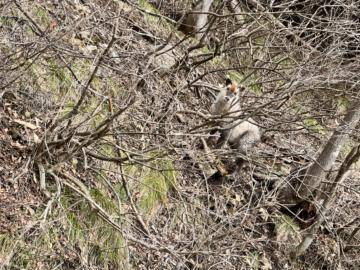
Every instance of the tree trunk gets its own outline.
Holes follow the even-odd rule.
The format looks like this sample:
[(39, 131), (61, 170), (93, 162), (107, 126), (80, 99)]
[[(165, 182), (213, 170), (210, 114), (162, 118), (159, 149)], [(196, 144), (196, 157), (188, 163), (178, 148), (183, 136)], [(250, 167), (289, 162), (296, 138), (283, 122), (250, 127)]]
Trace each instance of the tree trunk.
[[(202, 14), (198, 14), (196, 21), (195, 29), (196, 31), (196, 37), (200, 39), (205, 29), (207, 22), (208, 14), (207, 14), (209, 11), (213, 0), (203, 0), (199, 5), (199, 9), (196, 8), (196, 10), (200, 10)], [(201, 9), (200, 7), (201, 5)]]
[[(297, 247), (295, 251), (292, 255), (293, 259), (297, 258), (299, 256), (304, 253), (313, 241), (315, 236), (318, 229), (325, 219), (325, 215), (330, 206), (336, 190), (337, 185), (345, 178), (346, 172), (350, 169), (351, 165), (355, 163), (359, 160), (360, 154), (360, 145), (358, 145), (352, 149), (345, 159), (338, 172), (338, 173), (333, 182), (331, 188), (329, 195), (325, 200), (322, 205), (316, 219), (315, 223), (310, 228), (308, 232), (301, 243)], [(329, 143), (332, 140), (330, 139)]]
[(236, 0), (230, 0), (228, 4), (228, 7), (231, 13), (235, 14), (234, 16), (237, 21), (240, 22), (244, 21), (245, 17), (244, 15), (241, 15), (241, 13), (245, 13), (244, 12), (241, 7), (239, 2)]
[(339, 154), (342, 147), (346, 142), (349, 135), (356, 126), (360, 120), (360, 101), (355, 101), (349, 109), (346, 115), (325, 145), (321, 153), (307, 170), (300, 171), (296, 177), (292, 177), (297, 180), (297, 182), (291, 181), (285, 186), (281, 188), (278, 197), (279, 202), (289, 205), (293, 205), (307, 199), (312, 195), (313, 191), (319, 187), (323, 178), (325, 173), (329, 171), (333, 166)]
[(332, 167), (337, 159), (339, 154), (342, 147), (346, 142), (349, 135), (359, 122), (360, 118), (360, 101), (355, 101), (349, 109), (345, 117), (342, 122), (334, 132), (331, 137), (328, 141), (320, 154), (306, 172), (304, 177), (299, 187), (297, 196), (301, 198), (308, 197), (315, 189), (319, 187), (323, 177), (325, 173), (329, 171)]

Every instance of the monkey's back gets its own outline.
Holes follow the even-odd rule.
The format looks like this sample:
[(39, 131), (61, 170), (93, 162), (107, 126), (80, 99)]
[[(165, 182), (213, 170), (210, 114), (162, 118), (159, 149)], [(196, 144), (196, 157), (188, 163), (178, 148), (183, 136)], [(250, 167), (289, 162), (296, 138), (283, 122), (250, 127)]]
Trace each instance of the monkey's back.
[(260, 128), (256, 125), (253, 119), (250, 118), (246, 120), (240, 120), (239, 124), (232, 128), (229, 135), (228, 140), (229, 145), (233, 148), (235, 148), (245, 152), (252, 147), (258, 142), (260, 141), (261, 137), (261, 132)]

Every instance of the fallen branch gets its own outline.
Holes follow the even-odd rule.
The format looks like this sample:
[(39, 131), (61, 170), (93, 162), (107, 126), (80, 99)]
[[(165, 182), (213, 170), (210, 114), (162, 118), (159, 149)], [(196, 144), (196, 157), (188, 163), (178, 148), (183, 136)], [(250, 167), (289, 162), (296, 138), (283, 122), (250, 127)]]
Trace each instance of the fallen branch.
[(202, 143), (207, 157), (208, 157), (210, 164), (213, 164), (221, 175), (222, 176), (224, 176), (228, 174), (229, 173), (225, 167), (221, 160), (217, 159), (213, 153), (212, 154), (204, 138), (201, 138)]

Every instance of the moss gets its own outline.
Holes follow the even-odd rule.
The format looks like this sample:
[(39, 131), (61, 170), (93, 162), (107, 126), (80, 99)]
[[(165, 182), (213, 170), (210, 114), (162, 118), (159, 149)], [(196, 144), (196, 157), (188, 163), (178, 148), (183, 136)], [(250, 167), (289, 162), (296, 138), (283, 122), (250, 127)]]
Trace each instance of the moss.
[(275, 62), (278, 66), (278, 69), (276, 70), (281, 70), (292, 69), (294, 65), (296, 62), (292, 59), (288, 57), (283, 55), (284, 54), (279, 54), (279, 55), (275, 57), (274, 64)]
[[(53, 255), (53, 251), (58, 249), (60, 246), (59, 241), (60, 233), (56, 227), (52, 227), (45, 224), (40, 229), (33, 232), (33, 236), (29, 239), (25, 238), (23, 234), (18, 235), (20, 236), (9, 237), (5, 244), (3, 241), (2, 246), (7, 247), (5, 257), (10, 255), (8, 263), (10, 267), (9, 269), (36, 269), (36, 267), (39, 262), (39, 254), (41, 254), (41, 259), (47, 258)], [(46, 260), (45, 260), (40, 263), (44, 264)], [(49, 261), (49, 265), (54, 262)], [(8, 241), (11, 240), (11, 245)], [(0, 259), (2, 256), (0, 253)]]
[(293, 245), (297, 245), (301, 240), (300, 230), (299, 226), (295, 223), (295, 221), (288, 216), (284, 215), (280, 215), (275, 218), (275, 224), (276, 240), (280, 243)]
[(351, 151), (356, 144), (354, 141), (350, 140), (349, 139), (345, 145), (344, 144), (340, 151), (340, 155), (341, 159), (345, 159), (345, 158)]
[[(89, 242), (88, 240), (89, 250), (89, 255), (90, 259), (96, 262), (104, 267), (109, 267), (109, 265), (120, 267), (123, 261), (125, 261), (126, 254), (125, 243), (121, 233), (115, 230), (103, 221), (96, 217), (95, 219), (89, 216), (90, 218), (84, 227), (91, 232), (86, 234), (92, 236)], [(115, 213), (117, 209), (117, 206), (114, 200), (99, 188), (91, 189), (90, 193), (93, 199), (105, 210), (110, 214)]]
[(157, 14), (161, 14), (159, 13), (161, 12), (152, 5), (145, 0), (139, 0), (139, 6), (147, 11)]
[[(154, 6), (150, 4), (145, 0), (139, 0), (139, 7), (145, 10), (146, 11), (157, 14), (161, 14), (160, 13)], [(150, 25), (154, 26), (159, 24), (161, 21), (162, 20), (158, 17), (150, 15), (145, 13), (144, 16), (145, 21)]]
[(116, 96), (118, 94), (122, 94), (120, 93), (126, 92), (124, 88), (117, 82), (118, 81), (112, 78), (108, 78), (106, 81), (106, 87), (108, 94), (108, 95), (112, 96)]
[(115, 155), (115, 151), (113, 146), (109, 144), (105, 143), (103, 144), (101, 144), (99, 148), (102, 155), (106, 156), (107, 157), (114, 157)]
[(146, 214), (150, 213), (158, 203), (162, 203), (166, 201), (165, 200), (168, 188), (165, 180), (161, 174), (155, 171), (150, 171), (143, 179), (143, 186), (142, 195), (139, 204), (140, 207), (143, 211)]
[[(40, 59), (29, 68), (28, 73), (29, 79), (31, 84), (37, 86), (36, 88), (44, 92), (51, 92), (54, 98), (55, 98), (59, 101), (62, 101), (66, 92), (72, 87), (73, 83), (73, 79), (70, 73), (64, 67), (60, 67), (57, 63), (55, 59), (46, 59), (48, 60)], [(73, 91), (69, 91), (70, 93), (75, 92)]]
[(261, 94), (262, 93), (262, 89), (261, 85), (256, 83), (253, 83), (249, 85), (250, 91), (251, 91), (257, 94)]
[(326, 134), (326, 131), (324, 127), (319, 124), (317, 120), (311, 117), (304, 119), (303, 122), (304, 126), (310, 130), (316, 133), (322, 134)]
[[(167, 32), (169, 33), (176, 30), (175, 26), (164, 19), (163, 19), (159, 17), (144, 13), (144, 17), (145, 21), (154, 28), (159, 25), (162, 32)], [(145, 0), (139, 0), (139, 7), (149, 12), (160, 15), (161, 13), (159, 10)]]
[(51, 82), (53, 83), (53, 90), (57, 89), (61, 89), (65, 90), (71, 87), (73, 78), (71, 76), (69, 72), (64, 68), (58, 66), (56, 62), (52, 59), (49, 59), (48, 62)]
[(350, 104), (349, 100), (345, 97), (340, 97), (336, 99), (337, 103), (337, 111), (339, 114), (343, 114), (346, 113), (347, 109), (349, 108)]
[(232, 81), (241, 82), (243, 81), (244, 76), (238, 72), (236, 71), (230, 71), (228, 74), (228, 76)]
[(11, 18), (13, 17), (1, 16), (0, 14), (0, 24), (4, 26), (13, 27), (17, 21), (15, 20), (17, 19)]
[(48, 27), (52, 20), (48, 13), (44, 8), (40, 7), (36, 7), (35, 10), (35, 14), (34, 19), (44, 28)]
[(182, 205), (173, 205), (172, 212), (171, 211), (172, 215), (169, 224), (169, 226), (171, 229), (172, 230), (177, 228), (179, 224), (181, 224), (183, 220), (182, 220), (184, 212), (185, 211)]
[(255, 270), (259, 270), (260, 268), (260, 257), (258, 252), (257, 251), (253, 251), (247, 258), (248, 265), (250, 266), (250, 269)]
[(92, 70), (92, 62), (90, 59), (86, 59), (82, 58), (83, 59), (76, 58), (72, 63), (71, 67), (75, 73), (77, 77), (80, 81), (85, 82), (86, 79), (88, 79), (88, 77)]
[(96, 89), (99, 90), (104, 86), (105, 82), (101, 80), (98, 76), (95, 75), (91, 83), (91, 86)]
[(297, 115), (302, 116), (303, 116), (302, 122), (305, 128), (315, 133), (321, 134), (323, 135), (327, 133), (327, 129), (320, 124), (319, 124), (317, 120), (310, 114), (305, 106), (298, 102), (294, 102), (293, 104), (294, 110), (295, 110)]
[[(31, 85), (37, 85), (37, 88), (45, 92), (49, 92), (53, 93), (55, 98), (60, 101), (63, 101), (65, 93), (68, 93), (66, 102), (61, 114), (64, 115), (68, 113), (72, 110), (79, 95), (79, 91), (72, 91), (75, 86), (75, 80), (67, 69), (59, 66), (55, 59), (49, 59), (45, 60), (43, 59), (32, 65), (28, 72)], [(125, 90), (118, 85), (115, 80), (106, 80), (99, 77), (95, 76), (91, 86), (103, 92), (105, 87), (111, 96), (115, 96), (123, 92)], [(91, 60), (86, 59), (75, 59), (71, 67), (80, 81), (84, 82), (87, 80), (92, 68)], [(95, 116), (92, 123), (94, 127), (106, 118), (109, 112), (109, 107), (107, 102), (104, 102), (101, 109)], [(97, 107), (100, 101), (95, 97), (90, 97), (89, 100), (84, 108), (82, 108), (83, 112), (92, 113)]]
[(202, 51), (200, 52), (206, 53), (210, 53), (211, 52), (209, 48), (206, 46), (202, 47), (200, 50)]

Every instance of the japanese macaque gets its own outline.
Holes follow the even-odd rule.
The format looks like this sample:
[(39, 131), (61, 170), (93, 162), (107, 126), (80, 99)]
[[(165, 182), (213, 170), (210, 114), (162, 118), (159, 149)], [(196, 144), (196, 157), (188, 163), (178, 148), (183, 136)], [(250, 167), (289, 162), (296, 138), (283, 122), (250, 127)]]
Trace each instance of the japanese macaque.
[[(212, 106), (210, 110), (212, 115), (218, 115), (225, 121), (219, 125), (221, 126), (220, 133), (220, 137), (217, 142), (217, 148), (221, 148), (227, 142), (231, 148), (238, 150), (240, 155), (246, 155), (246, 152), (261, 140), (261, 131), (254, 120), (250, 118), (245, 119), (241, 119), (240, 91), (245, 89), (243, 86), (239, 87), (229, 79), (226, 80), (226, 87), (221, 90)], [(243, 162), (243, 158), (238, 158), (237, 160), (238, 164)]]

